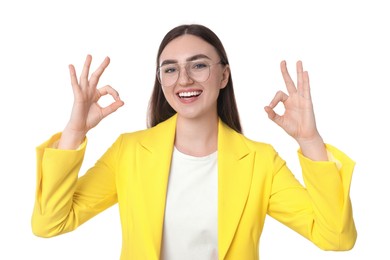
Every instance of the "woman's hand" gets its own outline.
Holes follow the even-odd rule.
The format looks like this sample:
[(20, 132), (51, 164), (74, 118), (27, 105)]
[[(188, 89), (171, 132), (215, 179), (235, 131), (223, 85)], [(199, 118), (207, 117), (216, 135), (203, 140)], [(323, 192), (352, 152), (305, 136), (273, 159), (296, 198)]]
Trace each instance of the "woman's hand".
[[(73, 65), (69, 65), (70, 76), (74, 97), (74, 101), (70, 119), (62, 134), (58, 148), (63, 149), (76, 149), (84, 139), (88, 131), (97, 125), (103, 118), (116, 111), (120, 107), (125, 103), (121, 100), (117, 91), (108, 85), (98, 89), (97, 86), (100, 78), (104, 71), (110, 63), (110, 59), (107, 56), (96, 71), (91, 74), (89, 79), (89, 72), (92, 59), (91, 55), (88, 55), (85, 61), (83, 69), (79, 81), (77, 78), (75, 69)], [(99, 99), (105, 95), (111, 95), (115, 101), (105, 107), (101, 107), (98, 103)]]
[[(307, 71), (303, 71), (302, 61), (298, 61), (296, 65), (297, 73), (297, 85), (296, 87), (288, 72), (285, 61), (281, 61), (281, 70), (283, 78), (285, 82), (288, 94), (287, 94), (282, 91), (278, 91), (269, 105), (264, 108), (267, 113), (269, 118), (283, 129), (299, 143), (303, 154), (310, 158), (317, 160), (327, 160), (327, 157), (324, 143), (317, 129), (315, 119), (310, 90), (309, 76)], [(282, 102), (285, 108), (284, 114), (280, 115), (275, 112), (274, 109), (280, 102)]]

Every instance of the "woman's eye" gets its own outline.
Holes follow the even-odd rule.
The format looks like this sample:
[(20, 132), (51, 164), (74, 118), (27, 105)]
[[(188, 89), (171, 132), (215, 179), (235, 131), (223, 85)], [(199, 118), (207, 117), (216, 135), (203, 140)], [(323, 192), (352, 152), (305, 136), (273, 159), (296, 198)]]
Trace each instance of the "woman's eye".
[(163, 69), (164, 74), (169, 74), (173, 73), (177, 71), (177, 68), (175, 67), (167, 67)]
[(191, 67), (191, 68), (196, 70), (203, 69), (208, 67), (208, 64), (203, 62), (195, 62), (197, 63), (193, 63)]

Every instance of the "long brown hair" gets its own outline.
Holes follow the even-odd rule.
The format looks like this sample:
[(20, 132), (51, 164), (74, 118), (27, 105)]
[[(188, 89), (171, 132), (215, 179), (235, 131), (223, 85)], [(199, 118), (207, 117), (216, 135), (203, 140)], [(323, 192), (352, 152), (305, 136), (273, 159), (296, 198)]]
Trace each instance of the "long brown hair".
[[(158, 50), (156, 62), (156, 72), (158, 69), (160, 55), (169, 42), (180, 36), (187, 34), (193, 35), (199, 37), (213, 46), (217, 52), (220, 58), (221, 64), (225, 65), (229, 64), (228, 58), (222, 43), (215, 33), (205, 26), (197, 24), (192, 24), (188, 25), (181, 25), (174, 28), (167, 33), (163, 39)], [(217, 102), (217, 109), (218, 115), (224, 123), (226, 123), (231, 128), (240, 133), (242, 132), (239, 115), (236, 103), (233, 87), (231, 72), (226, 87), (220, 90), (219, 96)], [(168, 103), (163, 93), (161, 85), (156, 75), (153, 92), (149, 103), (147, 123), (148, 127), (152, 127), (164, 121), (174, 115), (176, 112)]]

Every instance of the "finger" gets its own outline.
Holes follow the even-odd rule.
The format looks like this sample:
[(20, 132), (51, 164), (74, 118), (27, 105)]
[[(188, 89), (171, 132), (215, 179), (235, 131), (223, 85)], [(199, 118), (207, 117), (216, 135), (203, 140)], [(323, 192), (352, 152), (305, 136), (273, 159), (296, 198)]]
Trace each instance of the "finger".
[(121, 100), (116, 100), (116, 101), (110, 104), (109, 106), (102, 108), (102, 113), (103, 117), (105, 117), (116, 111), (117, 109), (124, 105), (124, 102)]
[(115, 89), (108, 85), (98, 89), (98, 90), (100, 97), (107, 95), (110, 95), (116, 100), (109, 105), (103, 108), (102, 109), (102, 116), (105, 117), (114, 112), (119, 108), (124, 105), (124, 102), (120, 99), (119, 94)]
[(111, 95), (116, 101), (120, 100), (119, 94), (115, 89), (108, 85), (107, 85), (103, 87), (98, 89), (99, 97), (99, 98), (106, 95)]
[(71, 82), (72, 88), (74, 93), (77, 93), (79, 90), (79, 86), (76, 73), (75, 69), (73, 65), (69, 65), (69, 69)]
[(302, 63), (301, 61), (297, 61), (296, 65), (297, 75), (297, 90), (299, 95), (303, 96), (303, 68)]
[(277, 125), (282, 126), (282, 120), (283, 120), (281, 116), (276, 113), (270, 106), (266, 106), (265, 108), (264, 106), (264, 111), (265, 110), (267, 114), (269, 119), (276, 123)]
[(288, 98), (289, 96), (285, 93), (282, 91), (278, 91), (275, 95), (273, 99), (271, 101), (269, 105), (269, 107), (273, 109), (274, 108), (276, 107), (279, 102), (280, 102), (284, 103)]
[(312, 98), (311, 97), (310, 84), (309, 78), (309, 75), (307, 71), (304, 71), (303, 74), (303, 96), (308, 99)]
[(280, 65), (282, 75), (287, 89), (287, 91), (290, 95), (296, 92), (296, 88), (295, 85), (288, 72), (286, 64), (286, 61), (282, 61)]
[(88, 79), (90, 67), (92, 60), (92, 56), (88, 54), (86, 58), (82, 72), (80, 78), (80, 83), (81, 87), (83, 86), (87, 86), (88, 84)]
[(92, 73), (90, 80), (90, 84), (91, 86), (95, 86), (97, 85), (99, 80), (105, 69), (106, 69), (110, 62), (110, 58), (108, 57), (106, 57), (96, 71)]

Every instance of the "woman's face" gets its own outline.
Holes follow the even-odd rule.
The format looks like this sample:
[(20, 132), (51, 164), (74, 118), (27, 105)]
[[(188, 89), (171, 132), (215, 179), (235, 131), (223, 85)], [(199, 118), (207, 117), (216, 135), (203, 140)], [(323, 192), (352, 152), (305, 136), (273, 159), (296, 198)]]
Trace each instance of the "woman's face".
[(217, 101), (220, 89), (225, 87), (229, 78), (229, 67), (221, 64), (219, 56), (213, 46), (196, 36), (192, 35), (183, 35), (173, 40), (165, 47), (160, 56), (159, 63), (160, 68), (159, 73), (160, 81), (162, 84), (162, 89), (166, 99), (173, 109), (181, 116), (188, 118), (195, 118), (207, 116), (215, 116), (217, 113)]

